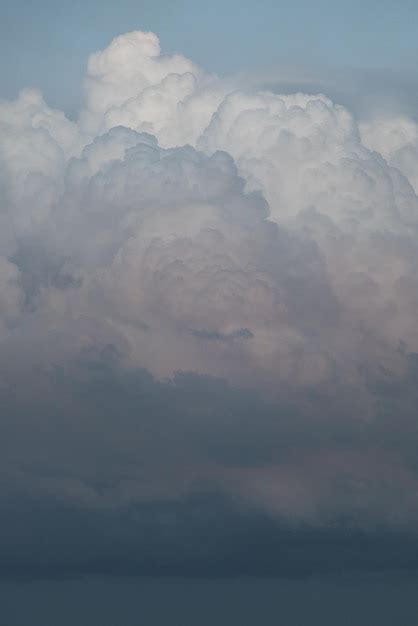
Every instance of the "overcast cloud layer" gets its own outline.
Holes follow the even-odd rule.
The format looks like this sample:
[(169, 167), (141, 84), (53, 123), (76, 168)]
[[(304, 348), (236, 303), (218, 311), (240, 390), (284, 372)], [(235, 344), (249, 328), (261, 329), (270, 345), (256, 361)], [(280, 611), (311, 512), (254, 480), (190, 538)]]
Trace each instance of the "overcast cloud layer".
[(360, 124), (350, 111), (322, 95), (245, 91), (206, 72), (181, 55), (162, 56), (156, 35), (134, 31), (113, 40), (107, 49), (90, 56), (85, 83), (85, 103), (76, 124), (46, 104), (37, 90), (24, 90), (15, 102), (0, 101), (0, 442), (1, 492), (0, 576), (68, 575), (101, 572), (124, 574), (297, 574), (346, 568), (418, 568), (416, 537), (418, 514), (417, 418), (418, 342), (418, 124), (403, 115), (372, 118)]

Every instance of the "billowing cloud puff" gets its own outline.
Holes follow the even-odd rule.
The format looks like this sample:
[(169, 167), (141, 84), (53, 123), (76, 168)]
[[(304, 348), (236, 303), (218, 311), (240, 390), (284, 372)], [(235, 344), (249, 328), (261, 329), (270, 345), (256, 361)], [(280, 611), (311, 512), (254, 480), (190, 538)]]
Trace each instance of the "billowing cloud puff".
[(360, 128), (362, 139), (366, 146), (382, 155), (390, 165), (398, 169), (409, 181), (417, 192), (418, 186), (418, 171), (417, 167), (418, 145), (418, 126), (416, 122), (409, 118), (399, 117), (397, 118), (386, 118), (373, 120), (361, 123)]
[(206, 74), (193, 63), (181, 55), (161, 55), (158, 38), (152, 33), (132, 32), (114, 39), (107, 49), (90, 56), (86, 81), (86, 107), (81, 116), (82, 126), (93, 133), (102, 132), (115, 126), (122, 125), (140, 131), (156, 134), (164, 147), (195, 142), (209, 122), (212, 114), (225, 95), (225, 88), (219, 80)]
[[(148, 571), (161, 556), (157, 538), (146, 557), (134, 534), (152, 527), (173, 551), (168, 566), (183, 573), (204, 567), (174, 535), (180, 527), (185, 536), (190, 515), (193, 552), (211, 512), (227, 530), (214, 535), (217, 545), (230, 540), (232, 526), (256, 533), (263, 559), (262, 535), (267, 527), (272, 545), (303, 524), (314, 534), (331, 525), (344, 545), (344, 531), (412, 532), (418, 518), (415, 423), (418, 338), (416, 315), (418, 304), (418, 206), (415, 158), (417, 139), (415, 122), (404, 119), (358, 122), (348, 110), (322, 95), (245, 92), (207, 73), (180, 55), (164, 56), (153, 33), (128, 33), (90, 57), (86, 80), (86, 100), (78, 122), (69, 122), (61, 112), (50, 109), (36, 90), (24, 91), (15, 102), (0, 102), (0, 359), (3, 442), (8, 441), (1, 459), (6, 488), (0, 506), (6, 517), (34, 502), (40, 521), (50, 506), (59, 520), (65, 510), (86, 539), (86, 528), (102, 519), (111, 525), (116, 547), (110, 550), (100, 538), (73, 561), (64, 548), (48, 559), (43, 570), (82, 571), (88, 561), (102, 572), (110, 562), (127, 571)], [(243, 548), (238, 539), (230, 560), (214, 546), (200, 558), (226, 563), (228, 572), (238, 571)], [(10, 524), (0, 545), (25, 545), (24, 530)], [(261, 566), (253, 553), (254, 571), (287, 571), (293, 559)], [(18, 562), (7, 556), (14, 569), (35, 567), (27, 554)], [(374, 567), (377, 549), (367, 562), (358, 557), (353, 566)], [(71, 530), (57, 522), (61, 545)], [(182, 549), (188, 553), (188, 567), (178, 564)], [(121, 540), (125, 519), (131, 541)], [(134, 545), (131, 563), (125, 551)], [(316, 554), (306, 559), (315, 568)], [(386, 565), (400, 566), (391, 556)]]
[(270, 205), (273, 219), (277, 221), (307, 209), (314, 208), (333, 220), (344, 231), (390, 228), (400, 230), (404, 224), (416, 224), (416, 197), (407, 181), (396, 171), (390, 170), (378, 154), (373, 154), (361, 143), (357, 125), (347, 110), (324, 97), (303, 95), (279, 96), (267, 93), (246, 95), (238, 92), (228, 96), (217, 110), (199, 143), (205, 150), (224, 149), (229, 151), (251, 185), (262, 189)]

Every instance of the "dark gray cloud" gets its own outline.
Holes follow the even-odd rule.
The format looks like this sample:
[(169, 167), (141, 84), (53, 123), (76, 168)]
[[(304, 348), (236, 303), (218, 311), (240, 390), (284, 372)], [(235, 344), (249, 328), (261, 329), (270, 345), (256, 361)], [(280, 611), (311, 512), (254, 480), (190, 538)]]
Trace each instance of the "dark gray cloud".
[(56, 581), (16, 582), (0, 583), (0, 597), (2, 601), (2, 615), (9, 626), (19, 626), (28, 622), (34, 626), (43, 626), (46, 622), (63, 626), (87, 626), (98, 623), (102, 626), (110, 626), (123, 620), (124, 626), (136, 626), (140, 620), (152, 626), (159, 626), (163, 623), (210, 626), (215, 622), (223, 626), (250, 626), (255, 623), (272, 626), (283, 620), (288, 626), (313, 625), (366, 626), (376, 623), (382, 626), (392, 626), (400, 620), (402, 624), (413, 625), (416, 618), (416, 578), (405, 573), (362, 575), (358, 573), (351, 575), (294, 579), (205, 579), (110, 577), (96, 577)]
[[(0, 505), (2, 519), (0, 575), (2, 579), (83, 576), (87, 574), (220, 577), (241, 575), (297, 577), (346, 571), (417, 570), (416, 532), (410, 522), (410, 482), (417, 473), (415, 458), (416, 358), (411, 355), (409, 377), (398, 381), (376, 380), (369, 382), (381, 407), (371, 423), (355, 422), (342, 401), (337, 406), (328, 398), (312, 394), (305, 398), (285, 390), (269, 401), (258, 394), (229, 386), (225, 381), (180, 372), (173, 380), (158, 381), (145, 371), (126, 371), (120, 367), (118, 351), (107, 345), (98, 353), (94, 348), (65, 369), (39, 375), (36, 385), (50, 391), (34, 399), (32, 388), (2, 395), (2, 487)], [(259, 497), (274, 468), (277, 482), (284, 473), (291, 486), (277, 495), (272, 484), (265, 503)], [(305, 513), (309, 493), (321, 502), (318, 511)], [(283, 510), (270, 510), (276, 496)], [(260, 480), (251, 491), (251, 480)], [(399, 386), (404, 388), (400, 402)]]

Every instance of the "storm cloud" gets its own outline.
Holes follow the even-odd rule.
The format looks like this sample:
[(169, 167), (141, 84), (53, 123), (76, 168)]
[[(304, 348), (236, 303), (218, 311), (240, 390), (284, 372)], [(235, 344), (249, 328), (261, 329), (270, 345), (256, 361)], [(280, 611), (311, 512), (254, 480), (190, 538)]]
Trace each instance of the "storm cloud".
[(156, 35), (137, 31), (115, 38), (107, 48), (90, 56), (85, 83), (85, 101), (77, 122), (50, 108), (36, 89), (24, 90), (14, 102), (0, 101), (0, 440), (1, 492), (0, 577), (63, 576), (96, 573), (174, 575), (296, 575), (352, 569), (418, 568), (415, 544), (418, 515), (417, 421), (418, 345), (418, 125), (403, 114), (359, 120), (346, 108), (321, 94), (279, 94), (248, 89), (211, 75), (181, 55), (162, 55)]

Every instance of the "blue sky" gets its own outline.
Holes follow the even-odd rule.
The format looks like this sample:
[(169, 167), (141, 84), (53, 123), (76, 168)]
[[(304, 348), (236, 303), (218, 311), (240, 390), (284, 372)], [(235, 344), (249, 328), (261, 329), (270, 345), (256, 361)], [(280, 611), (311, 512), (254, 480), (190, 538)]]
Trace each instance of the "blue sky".
[(312, 65), (325, 68), (381, 69), (386, 68), (407, 70), (415, 66), (418, 55), (418, 40), (416, 36), (418, 4), (412, 0), (378, 0), (344, 2), (332, 0), (300, 0), (292, 2), (265, 0), (256, 3), (249, 0), (215, 0), (206, 4), (192, 0), (122, 0), (118, 2), (92, 0), (87, 3), (77, 0), (70, 2), (43, 0), (34, 3), (27, 0), (2, 0), (0, 7), (0, 50), (1, 96), (10, 97), (26, 85), (39, 86), (51, 103), (66, 109), (73, 109), (80, 98), (81, 81), (87, 57), (93, 51), (104, 48), (113, 36), (135, 29), (155, 31), (160, 37), (165, 52), (180, 51), (211, 71), (226, 73), (285, 64)]

